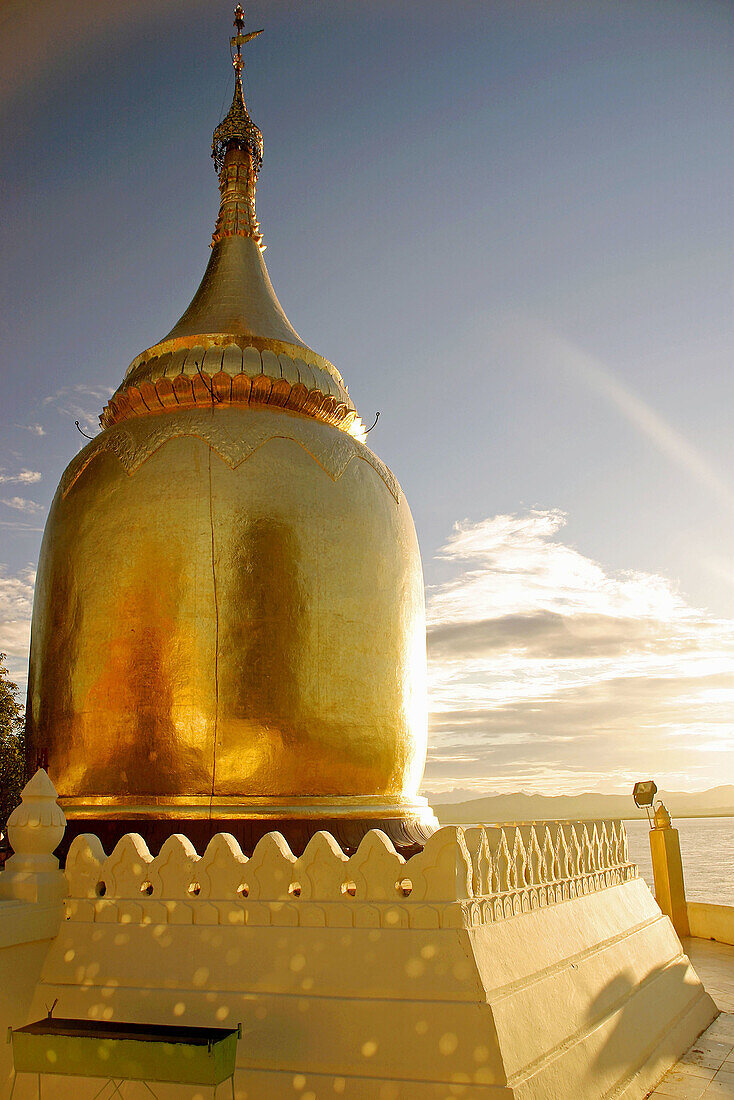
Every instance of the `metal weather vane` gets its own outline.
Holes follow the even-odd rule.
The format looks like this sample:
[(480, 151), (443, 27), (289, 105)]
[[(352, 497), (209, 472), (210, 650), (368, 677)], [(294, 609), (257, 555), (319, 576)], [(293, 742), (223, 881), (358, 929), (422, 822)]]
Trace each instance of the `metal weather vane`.
[(240, 75), (244, 65), (241, 49), (243, 45), (263, 33), (263, 29), (243, 34), (244, 20), (244, 11), (241, 5), (238, 4), (234, 13), (234, 25), (237, 30), (237, 35), (230, 38), (230, 47), (235, 49), (236, 51), (232, 58), (233, 65), (238, 76)]

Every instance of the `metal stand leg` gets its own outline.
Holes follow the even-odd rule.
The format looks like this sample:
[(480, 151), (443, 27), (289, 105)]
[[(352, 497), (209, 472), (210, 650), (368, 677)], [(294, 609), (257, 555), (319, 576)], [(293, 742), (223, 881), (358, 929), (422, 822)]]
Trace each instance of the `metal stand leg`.
[[(111, 1080), (107, 1080), (93, 1097), (92, 1100), (98, 1100), (107, 1089), (107, 1088), (111, 1086), (114, 1088), (114, 1082)], [(110, 1094), (110, 1095), (114, 1095), (114, 1092)]]
[(17, 1080), (17, 1072), (13, 1068), (13, 1081), (9, 1096), (9, 1100), (12, 1100)]
[[(230, 1078), (231, 1092), (232, 1096), (232, 1100), (236, 1100), (234, 1080), (234, 1073)], [(219, 1086), (218, 1084), (213, 1086), (212, 1100), (216, 1100), (217, 1095)]]

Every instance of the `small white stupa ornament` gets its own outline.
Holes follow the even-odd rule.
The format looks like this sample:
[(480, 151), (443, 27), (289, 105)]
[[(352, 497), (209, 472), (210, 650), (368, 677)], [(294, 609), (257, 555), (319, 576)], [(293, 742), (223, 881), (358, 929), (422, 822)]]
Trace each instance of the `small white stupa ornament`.
[(60, 861), (52, 854), (63, 838), (66, 826), (66, 819), (57, 801), (57, 793), (54, 786), (45, 770), (40, 768), (25, 786), (21, 794), (21, 803), (10, 815), (7, 825), (8, 838), (15, 854), (7, 860), (6, 869), (10, 873), (21, 872), (42, 873), (56, 871)]

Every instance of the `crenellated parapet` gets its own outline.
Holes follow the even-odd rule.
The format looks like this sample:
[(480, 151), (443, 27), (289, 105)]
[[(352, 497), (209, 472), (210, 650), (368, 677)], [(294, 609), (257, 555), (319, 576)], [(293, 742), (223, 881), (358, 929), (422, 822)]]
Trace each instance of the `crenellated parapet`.
[(107, 856), (95, 835), (78, 836), (71, 845), (65, 866), (68, 886), (67, 918), (92, 922), (407, 928), (476, 927), (536, 910), (620, 884), (638, 876), (636, 867), (629, 863), (625, 829), (620, 821), (556, 822), (463, 828), (446, 826), (429, 839), (422, 852), (405, 861), (385, 834), (375, 829), (366, 835), (355, 853), (348, 857), (328, 832), (316, 834), (298, 858), (279, 832), (263, 837), (248, 860), (231, 834), (214, 835), (201, 858), (183, 834), (172, 835), (154, 858), (139, 835), (127, 833)]

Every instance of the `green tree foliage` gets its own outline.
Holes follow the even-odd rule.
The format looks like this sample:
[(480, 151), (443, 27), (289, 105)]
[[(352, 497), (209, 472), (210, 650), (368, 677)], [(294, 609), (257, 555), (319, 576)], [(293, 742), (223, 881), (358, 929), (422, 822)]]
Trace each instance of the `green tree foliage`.
[(0, 653), (0, 832), (4, 832), (7, 818), (19, 802), (24, 776), (24, 711), (17, 698), (17, 685), (10, 680), (6, 663), (6, 654)]

